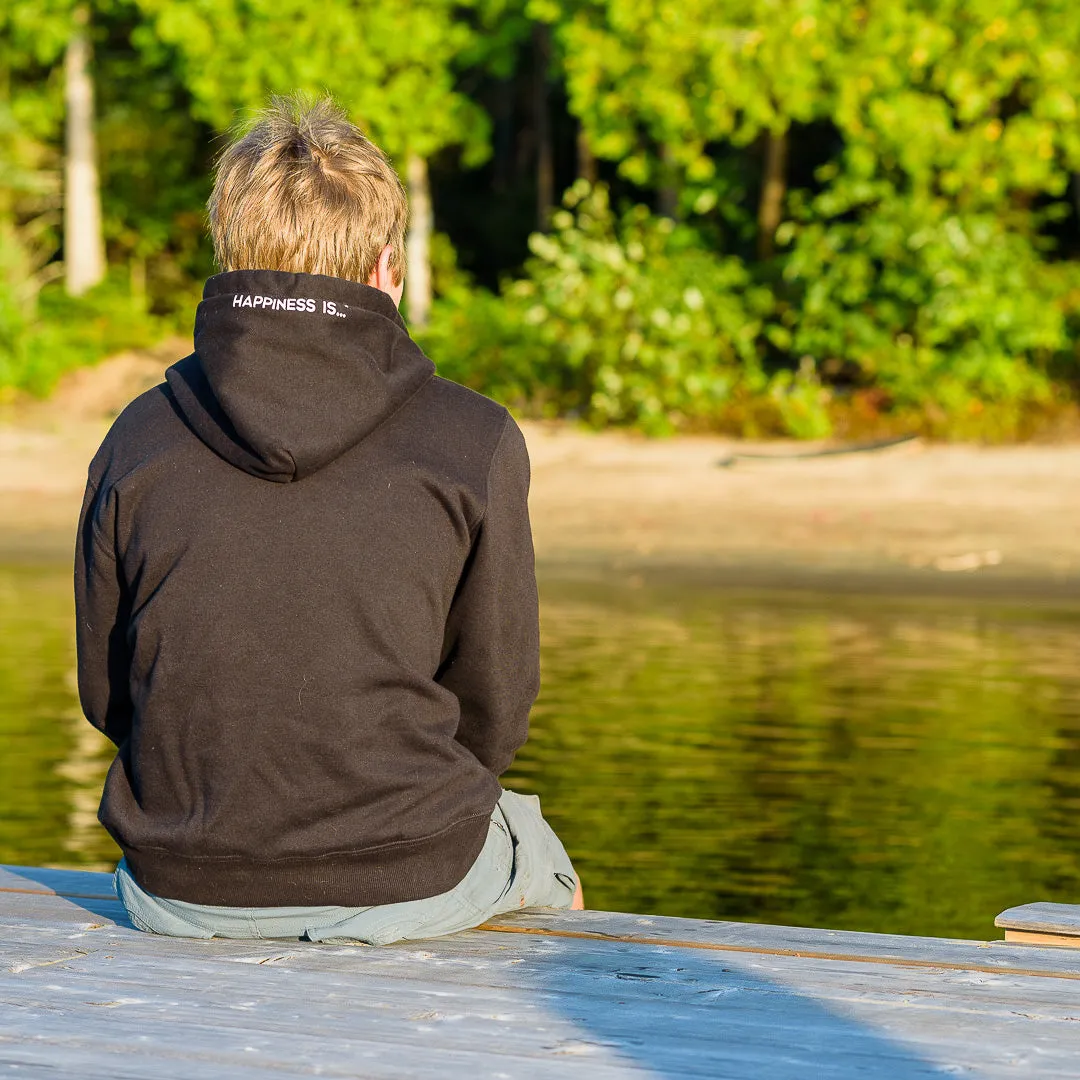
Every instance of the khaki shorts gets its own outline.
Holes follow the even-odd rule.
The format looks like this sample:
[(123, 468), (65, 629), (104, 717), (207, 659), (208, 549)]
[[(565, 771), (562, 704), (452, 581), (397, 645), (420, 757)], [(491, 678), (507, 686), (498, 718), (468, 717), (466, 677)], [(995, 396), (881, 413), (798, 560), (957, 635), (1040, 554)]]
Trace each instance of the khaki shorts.
[(463, 880), (455, 888), (431, 898), (371, 907), (281, 907), (239, 908), (194, 904), (150, 895), (139, 886), (122, 860), (115, 874), (116, 891), (137, 929), (169, 936), (207, 939), (215, 937), (254, 939), (264, 938), (378, 944), (435, 937), (474, 927), (495, 915), (533, 907), (570, 908), (577, 884), (577, 876), (560, 840), (542, 816), (539, 798), (504, 791), (492, 814), (486, 844)]

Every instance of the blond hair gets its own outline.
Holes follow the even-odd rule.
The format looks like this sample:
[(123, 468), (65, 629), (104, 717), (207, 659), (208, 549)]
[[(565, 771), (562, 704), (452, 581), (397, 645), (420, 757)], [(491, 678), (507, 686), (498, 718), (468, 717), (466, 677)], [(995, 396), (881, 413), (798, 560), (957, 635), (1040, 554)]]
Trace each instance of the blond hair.
[(208, 207), (215, 257), (222, 270), (260, 269), (329, 275), (367, 283), (386, 244), (392, 247), (391, 264), (394, 283), (400, 285), (405, 269), (406, 194), (385, 154), (364, 135), (329, 97), (311, 101), (299, 95), (275, 98), (220, 156)]

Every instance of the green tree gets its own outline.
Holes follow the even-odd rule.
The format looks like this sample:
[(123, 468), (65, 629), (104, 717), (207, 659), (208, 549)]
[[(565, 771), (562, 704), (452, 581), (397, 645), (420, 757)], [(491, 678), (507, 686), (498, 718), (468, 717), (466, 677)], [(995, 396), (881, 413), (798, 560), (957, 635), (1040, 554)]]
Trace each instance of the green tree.
[[(755, 276), (776, 283), (778, 317), (764, 329), (777, 364), (798, 371), (805, 390), (820, 380), (874, 392), (875, 408), (891, 408), (904, 423), (975, 433), (986, 430), (985, 405), (994, 406), (998, 434), (1019, 431), (1025, 408), (1047, 406), (1055, 398), (1048, 373), (1063, 362), (1074, 365), (1077, 264), (1052, 261), (1052, 228), (1074, 212), (1067, 201), (1069, 179), (1077, 170), (1080, 17), (1064, 1), (892, 0), (870, 6), (859, 0), (722, 0), (531, 0), (530, 12), (555, 24), (571, 108), (580, 119), (592, 150), (635, 184), (655, 189), (661, 212), (675, 204), (668, 190), (676, 186), (680, 211), (701, 230), (703, 242), (756, 259)], [(825, 390), (804, 433), (822, 434)], [(799, 167), (797, 189), (789, 191), (789, 163)], [(782, 403), (789, 401), (781, 381), (770, 384)], [(745, 206), (756, 193), (756, 214)]]
[[(166, 71), (149, 69), (130, 47), (129, 36), (138, 13), (124, 0), (77, 5), (71, 0), (13, 1), (0, 8), (0, 390), (7, 394), (14, 388), (45, 392), (66, 368), (96, 359), (110, 351), (150, 342), (163, 328), (148, 315), (147, 262), (153, 259), (157, 304), (176, 307), (186, 298), (201, 241), (201, 204), (205, 199), (204, 180), (190, 182), (193, 125), (184, 101), (161, 103), (160, 85), (178, 86)], [(112, 272), (104, 283), (93, 285), (102, 270), (103, 240), (108, 242)], [(55, 284), (68, 270), (68, 293), (85, 294), (69, 300)], [(81, 87), (75, 111), (70, 108), (72, 76)], [(74, 155), (68, 135), (78, 135)], [(120, 271), (130, 264), (130, 283)]]
[(1067, 213), (1068, 178), (1080, 165), (1077, 119), (1080, 19), (1060, 0), (1026, 4), (978, 0), (895, 0), (890, 4), (851, 8), (840, 48), (826, 60), (836, 106), (831, 120), (844, 140), (840, 153), (816, 173), (820, 188), (800, 194), (795, 220), (780, 231), (791, 248), (785, 264), (791, 351), (812, 357), (828, 374), (846, 371), (860, 382), (878, 384), (908, 411), (931, 405), (956, 428), (956, 417), (972, 419), (970, 431), (979, 430), (984, 404), (1047, 400), (1049, 364), (1070, 349), (1069, 298), (1077, 280), (1075, 264), (1051, 263), (1045, 225)]
[(465, 163), (481, 161), (487, 150), (487, 116), (454, 86), (456, 59), (474, 44), (474, 30), (459, 14), (462, 6), (449, 0), (417, 0), (408, 4), (332, 0), (316, 10), (300, 0), (135, 0), (149, 18), (134, 39), (149, 53), (166, 48), (175, 51), (181, 77), (193, 96), (196, 113), (221, 131), (233, 124), (237, 117), (263, 103), (270, 92), (331, 92), (358, 123), (393, 159), (404, 163), (416, 213), (410, 243), (412, 278), (409, 299), (413, 320), (424, 323), (430, 295), (427, 283), (431, 224), (426, 161), (447, 146), (461, 146)]
[[(40, 5), (14, 0), (0, 12), (0, 67), (6, 104), (12, 112), (11, 132), (27, 123), (21, 135), (49, 139), (61, 119), (65, 128), (63, 163), (63, 230), (66, 284), (70, 294), (79, 295), (100, 282), (106, 272), (96, 151), (90, 5), (72, 0), (48, 0)], [(18, 211), (11, 202), (12, 189), (25, 189), (25, 182), (8, 183), (8, 222)], [(39, 229), (31, 246), (40, 253), (43, 235)]]
[(0, 258), (0, 351), (9, 351), (21, 328), (36, 315), (38, 295), (46, 283), (62, 274), (62, 266), (51, 264), (60, 246), (62, 158), (50, 141), (63, 120), (62, 85), (52, 69), (64, 50), (71, 32), (70, 5), (62, 1), (39, 4), (13, 1), (0, 8)]
[(555, 22), (563, 49), (570, 108), (580, 119), (595, 155), (618, 162), (620, 172), (638, 185), (677, 185), (683, 211), (709, 212), (717, 201), (715, 143), (726, 142), (738, 148), (764, 143), (764, 168), (759, 215), (766, 255), (778, 222), (785, 185), (786, 134), (793, 123), (806, 123), (829, 115), (831, 104), (825, 58), (835, 47), (846, 5), (813, 0), (727, 0), (721, 4), (708, 0), (565, 0), (534, 0), (531, 11)]

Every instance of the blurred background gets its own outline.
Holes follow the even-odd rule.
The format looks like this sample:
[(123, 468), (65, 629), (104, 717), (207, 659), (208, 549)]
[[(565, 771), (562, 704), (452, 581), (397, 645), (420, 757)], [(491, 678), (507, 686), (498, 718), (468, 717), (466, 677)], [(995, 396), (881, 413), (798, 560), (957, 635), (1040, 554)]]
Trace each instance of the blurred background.
[[(506, 782), (539, 794), (584, 875), (591, 907), (901, 932), (992, 936), (992, 916), (1013, 903), (1080, 898), (1080, 671), (1080, 447), (1080, 12), (1065, 0), (334, 0), (0, 0), (0, 737), (0, 862), (107, 867), (116, 851), (94, 818), (109, 749), (80, 716), (74, 692), (70, 544), (87, 463), (113, 415), (188, 350), (193, 309), (213, 265), (203, 217), (215, 152), (271, 92), (330, 92), (393, 160), (411, 195), (407, 321), (444, 375), (504, 401), (522, 421), (534, 460), (533, 512), (543, 604), (544, 682), (530, 741)], [(904, 438), (883, 450), (814, 456)]]

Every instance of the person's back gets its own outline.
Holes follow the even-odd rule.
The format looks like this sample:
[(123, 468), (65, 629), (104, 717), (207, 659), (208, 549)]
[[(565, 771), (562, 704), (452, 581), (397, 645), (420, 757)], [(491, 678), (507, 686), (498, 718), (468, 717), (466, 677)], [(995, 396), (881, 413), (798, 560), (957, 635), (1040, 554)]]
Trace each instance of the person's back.
[(326, 103), (309, 110), (280, 103), (223, 156), (211, 205), (211, 224), (222, 273), (208, 281), (195, 321), (195, 352), (121, 414), (91, 466), (75, 561), (80, 690), (86, 714), (120, 749), (105, 786), (100, 818), (124, 850), (117, 886), (138, 926), (164, 933), (393, 939), (446, 932), (520, 905), (569, 904), (576, 882), (564, 852), (533, 803), (503, 792), (497, 780), (526, 736), (528, 713), (538, 689), (537, 601), (527, 506), (528, 460), (522, 436), (505, 408), (437, 376), (399, 317), (406, 208), (401, 185), (380, 152)]

